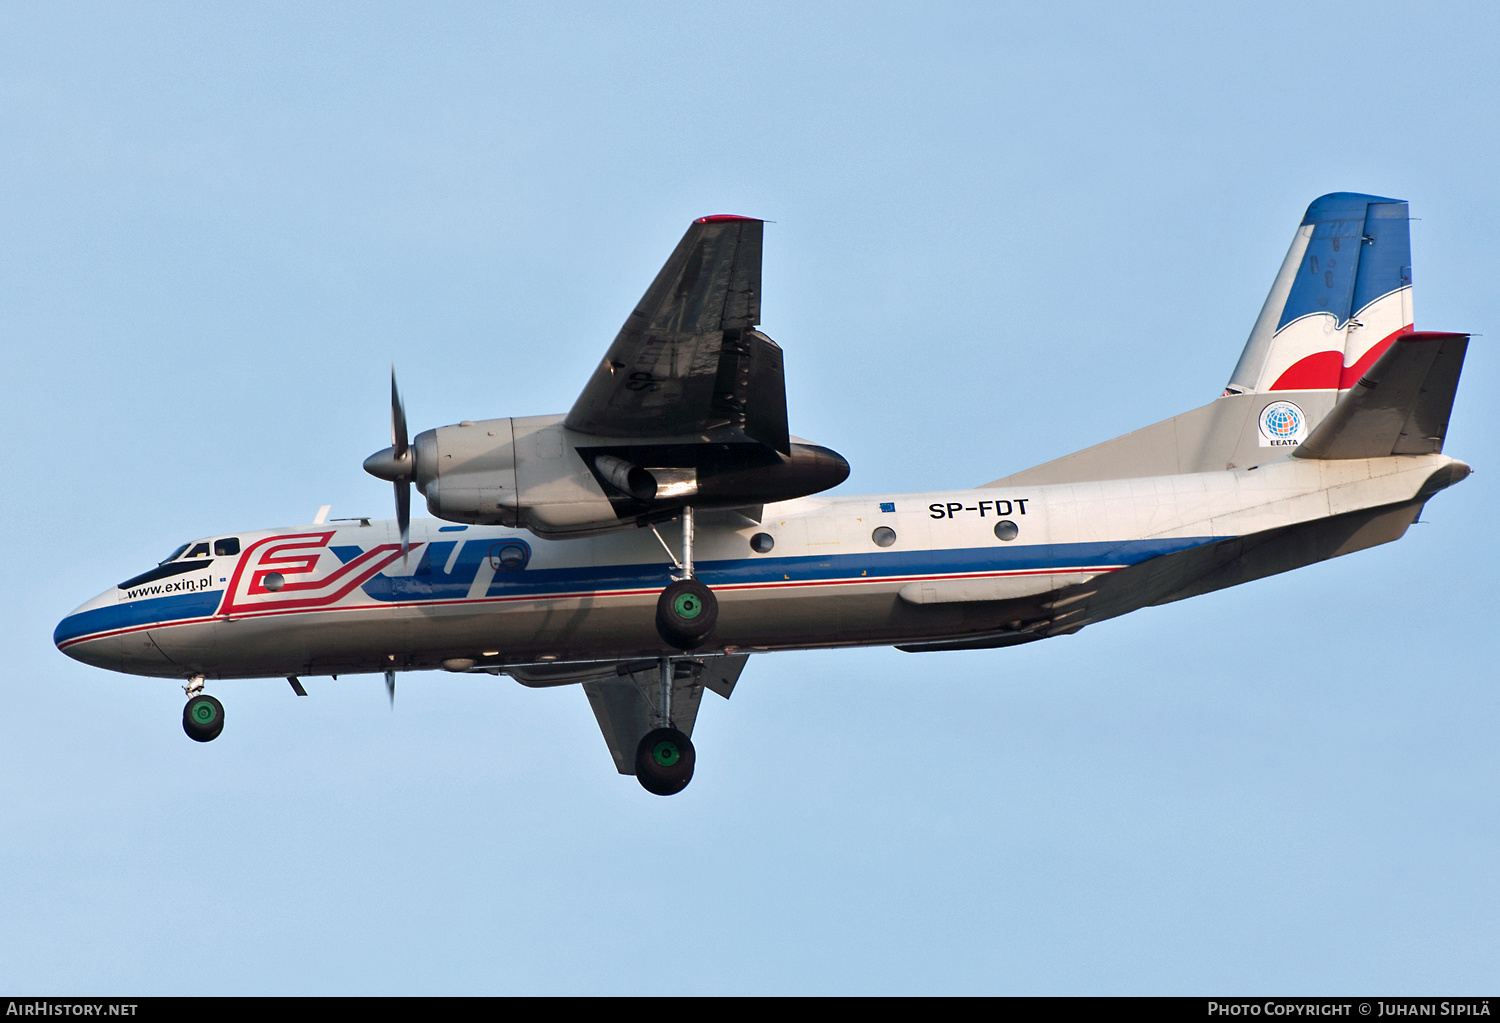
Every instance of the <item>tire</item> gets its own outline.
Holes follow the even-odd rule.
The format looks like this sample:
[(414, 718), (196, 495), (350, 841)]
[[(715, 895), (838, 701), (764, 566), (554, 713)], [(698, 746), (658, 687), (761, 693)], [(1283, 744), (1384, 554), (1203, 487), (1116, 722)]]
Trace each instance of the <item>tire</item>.
[(215, 697), (205, 694), (199, 694), (188, 701), (184, 708), (183, 717), (183, 728), (188, 737), (198, 742), (209, 742), (219, 736), (223, 729), (224, 721), (224, 707)]
[(678, 649), (690, 650), (701, 646), (712, 632), (716, 623), (718, 611), (716, 598), (710, 589), (694, 578), (671, 583), (659, 596), (656, 614), (656, 623), (659, 634), (668, 645)]
[(642, 787), (653, 794), (663, 796), (675, 794), (685, 788), (692, 778), (695, 765), (695, 750), (688, 736), (673, 728), (657, 728), (648, 732), (638, 744), (635, 761), (637, 778)]

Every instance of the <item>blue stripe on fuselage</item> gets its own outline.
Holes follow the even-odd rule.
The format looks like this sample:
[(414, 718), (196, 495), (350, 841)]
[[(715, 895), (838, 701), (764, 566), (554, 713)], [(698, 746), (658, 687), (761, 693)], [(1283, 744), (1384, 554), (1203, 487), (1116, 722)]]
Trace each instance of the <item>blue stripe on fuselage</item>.
[(61, 644), (81, 636), (152, 624), (212, 616), (218, 606), (224, 591), (219, 590), (136, 601), (88, 610), (68, 616), (61, 621), (54, 632), (54, 644)]
[[(1044, 570), (1062, 571), (1104, 565), (1128, 565), (1221, 539), (1215, 536), (1128, 541), (882, 552), (706, 561), (695, 563), (695, 575), (710, 588), (795, 582), (816, 582)], [(661, 588), (670, 583), (672, 566), (664, 562), (652, 564), (594, 565), (562, 568), (529, 568), (515, 572), (498, 571), (485, 594), (488, 598)], [(452, 542), (434, 543), (411, 576), (376, 576), (361, 587), (370, 598), (384, 603), (464, 599), (494, 538), (467, 542), (450, 572), (432, 571), (431, 564), (445, 564), (452, 551)], [(335, 550), (345, 562), (362, 552), (355, 546)]]
[[(883, 579), (1044, 570), (1065, 571), (1092, 567), (1130, 565), (1225, 538), (1221, 537), (1191, 537), (1114, 542), (1083, 543), (753, 558), (700, 562), (695, 567), (697, 576), (710, 588), (797, 582), (877, 581)], [(485, 596), (492, 598), (663, 588), (670, 580), (670, 564), (599, 565), (497, 572)], [(412, 576), (376, 576), (361, 588), (371, 599), (381, 602), (415, 602), (464, 599), (495, 538), (467, 542), (449, 572), (432, 566), (445, 566), (454, 549), (451, 540), (430, 544)], [(124, 603), (69, 615), (55, 628), (54, 643), (61, 644), (86, 635), (213, 616), (223, 595), (221, 590)], [(345, 562), (359, 555), (361, 548), (344, 546), (333, 550)]]

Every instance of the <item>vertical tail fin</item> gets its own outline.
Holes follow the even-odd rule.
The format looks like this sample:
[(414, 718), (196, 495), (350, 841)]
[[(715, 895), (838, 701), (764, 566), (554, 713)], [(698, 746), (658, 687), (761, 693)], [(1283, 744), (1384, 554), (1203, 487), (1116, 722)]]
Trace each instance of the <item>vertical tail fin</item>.
[[(1404, 201), (1354, 193), (1331, 193), (1314, 200), (1305, 214), (1223, 396), (1203, 407), (992, 482), (985, 486), (1055, 483), (1214, 471), (1249, 466), (1290, 453), (1316, 434), (1318, 440), (1306, 457), (1348, 458), (1348, 451), (1396, 453), (1440, 450), (1466, 341), (1462, 335), (1413, 335), (1409, 208)], [(1414, 342), (1405, 353), (1396, 352), (1380, 369), (1409, 385), (1404, 391), (1391, 384), (1377, 401), (1361, 395), (1379, 381), (1355, 387), (1402, 336)], [(1313, 433), (1347, 396), (1359, 399), (1321, 434)], [(1414, 386), (1421, 397), (1406, 394)]]
[(1351, 388), (1398, 335), (1413, 330), (1410, 241), (1408, 205), (1403, 201), (1353, 193), (1333, 193), (1318, 198), (1309, 206), (1228, 385), (1226, 393), (1324, 390), (1337, 392)]

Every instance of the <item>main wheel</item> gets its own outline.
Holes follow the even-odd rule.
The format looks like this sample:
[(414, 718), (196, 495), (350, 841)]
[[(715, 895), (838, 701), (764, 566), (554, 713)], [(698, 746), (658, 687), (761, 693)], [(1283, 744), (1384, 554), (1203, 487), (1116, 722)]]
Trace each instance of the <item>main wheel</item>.
[(695, 761), (695, 750), (689, 738), (675, 728), (657, 728), (647, 733), (638, 744), (635, 762), (637, 779), (648, 792), (663, 796), (675, 794), (685, 788), (693, 776)]
[(716, 623), (718, 609), (716, 598), (710, 589), (693, 578), (671, 583), (658, 598), (656, 621), (659, 634), (668, 645), (683, 650), (695, 649), (703, 644), (711, 633)]
[(188, 737), (199, 742), (207, 742), (213, 740), (222, 732), (224, 723), (224, 707), (215, 697), (205, 694), (199, 694), (188, 701), (183, 711), (183, 728)]

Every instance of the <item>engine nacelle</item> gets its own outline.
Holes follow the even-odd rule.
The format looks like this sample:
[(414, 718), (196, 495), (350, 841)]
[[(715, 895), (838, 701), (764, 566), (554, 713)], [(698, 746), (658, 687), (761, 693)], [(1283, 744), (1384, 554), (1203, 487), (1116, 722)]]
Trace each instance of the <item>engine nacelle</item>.
[(426, 431), (414, 439), (415, 481), (433, 515), (452, 521), (526, 528), (542, 537), (587, 536), (672, 518), (686, 504), (699, 509), (745, 507), (804, 496), (832, 487), (848, 477), (848, 462), (830, 449), (795, 441), (785, 455), (761, 444), (738, 442), (708, 443), (700, 436), (667, 439), (661, 442), (617, 441), (567, 430), (560, 415), (473, 421)]

